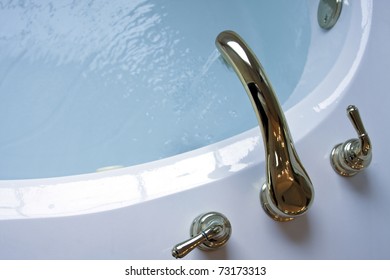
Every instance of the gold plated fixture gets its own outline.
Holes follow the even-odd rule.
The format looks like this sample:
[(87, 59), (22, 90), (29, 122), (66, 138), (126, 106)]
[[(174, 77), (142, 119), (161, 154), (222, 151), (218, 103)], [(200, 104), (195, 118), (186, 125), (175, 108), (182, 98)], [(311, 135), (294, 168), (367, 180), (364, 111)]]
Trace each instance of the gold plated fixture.
[(264, 142), (266, 157), (266, 172), (267, 180), (263, 186), (260, 195), (262, 206), (268, 215), (277, 221), (289, 221), (305, 213), (309, 208), (312, 203), (314, 194), (313, 186), (309, 177), (298, 157), (282, 110), (280, 106), (275, 93), (260, 63), (252, 51), (238, 34), (232, 31), (224, 31), (217, 36), (216, 45), (223, 57), (234, 69), (242, 83), (250, 99), (257, 117), (262, 133)]
[(230, 237), (231, 233), (231, 226), (230, 222), (223, 214), (216, 212), (208, 212), (210, 213), (203, 214), (195, 218), (191, 226), (190, 232), (191, 238), (187, 240), (176, 245), (172, 250), (172, 256), (176, 258), (182, 258), (194, 249), (199, 248), (203, 250), (213, 250), (225, 245)]
[(357, 107), (353, 105), (349, 105), (347, 109), (347, 114), (358, 135), (359, 139), (351, 139), (337, 145), (332, 149), (330, 158), (332, 167), (337, 173), (343, 176), (352, 176), (356, 174), (363, 169), (367, 167), (370, 163), (372, 159), (372, 147), (370, 139), (365, 129), (362, 121)]

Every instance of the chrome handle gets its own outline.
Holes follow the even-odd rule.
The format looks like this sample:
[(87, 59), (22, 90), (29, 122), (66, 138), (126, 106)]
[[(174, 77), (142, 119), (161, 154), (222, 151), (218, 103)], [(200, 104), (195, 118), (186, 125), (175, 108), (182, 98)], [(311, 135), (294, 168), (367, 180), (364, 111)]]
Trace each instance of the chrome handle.
[(255, 55), (239, 35), (232, 31), (224, 31), (217, 36), (216, 43), (217, 47), (226, 61), (232, 66), (244, 87), (247, 93), (257, 117), (260, 128), (262, 132), (266, 156), (266, 172), (267, 180), (262, 188), (260, 196), (263, 208), (270, 217), (277, 221), (289, 221), (305, 213), (311, 205), (314, 197), (314, 191), (311, 181), (300, 160), (295, 149), (284, 114), (278, 101), (275, 93), (269, 81), (263, 68)]
[(194, 219), (190, 230), (191, 238), (174, 246), (172, 250), (172, 256), (176, 258), (182, 258), (196, 248), (199, 248), (203, 250), (213, 250), (225, 245), (230, 237), (231, 233), (231, 226), (230, 222), (223, 214), (216, 212), (208, 212), (210, 213), (203, 214)]
[(369, 137), (366, 131), (362, 121), (357, 107), (353, 105), (349, 105), (347, 109), (347, 113), (349, 118), (357, 133), (360, 140), (360, 145), (362, 154), (365, 156), (371, 151), (371, 145)]
[(366, 131), (362, 121), (357, 107), (353, 105), (349, 105), (347, 109), (347, 114), (350, 120), (358, 135), (358, 139), (354, 138), (346, 141), (346, 142), (338, 144), (332, 149), (331, 154), (331, 164), (334, 170), (339, 174), (343, 176), (352, 176), (356, 174), (363, 169), (367, 167), (370, 163), (372, 159), (372, 147), (370, 139)]
[(206, 229), (202, 231), (198, 234), (183, 242), (178, 244), (173, 248), (172, 252), (172, 256), (176, 258), (181, 258), (185, 256), (194, 249), (206, 242), (208, 242), (212, 241), (212, 238), (216, 236), (221, 232), (222, 228), (221, 226), (211, 226)]

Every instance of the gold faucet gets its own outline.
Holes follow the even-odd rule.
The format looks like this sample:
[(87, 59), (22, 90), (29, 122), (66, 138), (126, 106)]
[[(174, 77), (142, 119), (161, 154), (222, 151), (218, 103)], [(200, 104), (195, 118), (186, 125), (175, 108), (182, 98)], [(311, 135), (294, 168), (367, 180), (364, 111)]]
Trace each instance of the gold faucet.
[(238, 34), (232, 31), (224, 31), (217, 36), (216, 45), (225, 60), (232, 66), (242, 83), (250, 99), (257, 117), (262, 133), (264, 142), (266, 158), (266, 172), (267, 180), (262, 187), (260, 195), (262, 206), (268, 215), (277, 221), (289, 221), (305, 213), (309, 208), (312, 203), (314, 195), (313, 187), (309, 177), (298, 157), (282, 110), (275, 93), (260, 63), (252, 51)]

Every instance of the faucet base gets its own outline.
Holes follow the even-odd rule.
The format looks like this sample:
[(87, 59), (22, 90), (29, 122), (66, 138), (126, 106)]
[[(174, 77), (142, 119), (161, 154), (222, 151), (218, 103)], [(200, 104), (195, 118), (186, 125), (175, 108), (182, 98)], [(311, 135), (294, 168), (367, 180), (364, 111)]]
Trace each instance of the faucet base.
[(172, 250), (172, 256), (175, 258), (182, 258), (190, 252), (196, 248), (204, 250), (214, 250), (226, 244), (231, 234), (231, 226), (230, 222), (223, 214), (216, 212), (210, 212), (201, 215), (194, 219), (190, 230), (191, 238), (174, 246)]
[(332, 167), (333, 167), (334, 171), (338, 173), (339, 175), (347, 177), (350, 177), (358, 173), (358, 171), (354, 170), (346, 165), (345, 162), (343, 165), (344, 159), (344, 154), (343, 150), (345, 149), (346, 144), (341, 143), (337, 145), (332, 149), (330, 158)]
[(204, 250), (213, 250), (221, 247), (226, 244), (229, 239), (231, 235), (232, 229), (230, 222), (227, 217), (220, 213), (216, 212), (209, 212), (204, 214), (203, 214), (194, 219), (193, 223), (192, 223), (190, 231), (191, 237), (195, 236), (202, 232), (204, 232), (210, 227), (218, 227), (217, 233), (212, 237), (207, 238), (207, 240), (201, 243), (197, 248)]
[(272, 205), (274, 205), (274, 203), (270, 202), (269, 191), (269, 187), (267, 183), (264, 183), (260, 192), (260, 196), (261, 204), (265, 212), (274, 220), (280, 222), (285, 222), (294, 220), (294, 218), (290, 216), (284, 215), (277, 210), (272, 208)]

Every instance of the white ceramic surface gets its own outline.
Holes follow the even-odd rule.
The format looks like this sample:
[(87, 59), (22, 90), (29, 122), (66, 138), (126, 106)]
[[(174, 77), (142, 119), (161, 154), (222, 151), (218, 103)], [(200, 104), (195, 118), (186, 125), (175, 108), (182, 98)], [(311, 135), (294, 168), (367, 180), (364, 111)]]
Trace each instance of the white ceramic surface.
[[(316, 5), (310, 4), (313, 16), (312, 53), (309, 54), (306, 70), (297, 89), (311, 88), (311, 93), (305, 97), (300, 96), (297, 90), (291, 98), (302, 100), (285, 113), (300, 157), (312, 179), (315, 189), (315, 198), (312, 209), (305, 216), (288, 223), (275, 223), (262, 210), (259, 199), (259, 189), (265, 177), (264, 154), (261, 136), (257, 128), (221, 142), (167, 159), (137, 166), (93, 174), (47, 179), (0, 181), (0, 259), (170, 259), (172, 246), (187, 238), (191, 221), (202, 212), (215, 211), (223, 213), (230, 219), (233, 229), (232, 237), (224, 248), (214, 252), (193, 251), (187, 259), (390, 259), (390, 227), (387, 221), (390, 213), (390, 189), (387, 182), (387, 167), (385, 142), (390, 135), (386, 127), (386, 110), (390, 97), (386, 94), (387, 72), (390, 66), (389, 50), (390, 18), (386, 15), (390, 4), (385, 1), (345, 1), (340, 20), (334, 29), (324, 33), (316, 25)], [(356, 135), (344, 112), (348, 104), (355, 104), (359, 109), (373, 144), (373, 160), (369, 168), (352, 178), (342, 178), (333, 171), (329, 162), (329, 153), (334, 145)], [(328, 73), (322, 80), (313, 82), (311, 74), (320, 63), (330, 63)], [(344, 41), (340, 48), (332, 48), (332, 39)], [(318, 49), (331, 51), (316, 54)]]

